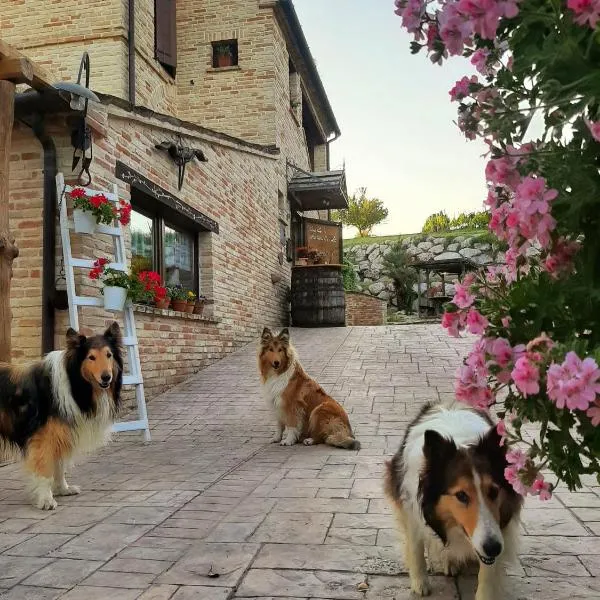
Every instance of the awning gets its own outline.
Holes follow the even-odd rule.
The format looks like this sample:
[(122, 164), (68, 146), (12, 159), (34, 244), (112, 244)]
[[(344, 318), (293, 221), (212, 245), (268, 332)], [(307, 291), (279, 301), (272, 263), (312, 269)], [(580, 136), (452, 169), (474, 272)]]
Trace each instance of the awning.
[(307, 173), (296, 171), (288, 185), (288, 193), (292, 194), (299, 203), (303, 211), (335, 209), (346, 209), (348, 205), (345, 171), (340, 170), (316, 173)]

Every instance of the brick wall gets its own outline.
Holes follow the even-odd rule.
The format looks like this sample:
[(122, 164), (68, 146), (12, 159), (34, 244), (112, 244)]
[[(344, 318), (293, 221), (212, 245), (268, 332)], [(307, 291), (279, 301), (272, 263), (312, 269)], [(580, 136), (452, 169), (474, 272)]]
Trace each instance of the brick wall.
[(387, 303), (375, 297), (355, 292), (346, 292), (346, 326), (374, 326), (386, 324), (387, 308)]

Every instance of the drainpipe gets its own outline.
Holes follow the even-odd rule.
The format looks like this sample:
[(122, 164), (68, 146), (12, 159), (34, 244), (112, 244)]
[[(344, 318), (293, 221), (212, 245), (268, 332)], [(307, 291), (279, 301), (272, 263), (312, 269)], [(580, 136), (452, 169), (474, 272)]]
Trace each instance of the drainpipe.
[(56, 248), (56, 185), (55, 180), (57, 172), (57, 162), (56, 147), (52, 138), (47, 134), (42, 116), (38, 114), (34, 118), (32, 129), (43, 148), (43, 159), (44, 187), (43, 198), (42, 287), (42, 318), (41, 349), (43, 355), (54, 349), (55, 320), (55, 309), (53, 301), (54, 295), (56, 270), (55, 266)]
[(135, 63), (135, 0), (129, 0), (128, 5), (128, 83), (129, 101), (134, 107), (136, 103), (136, 98)]

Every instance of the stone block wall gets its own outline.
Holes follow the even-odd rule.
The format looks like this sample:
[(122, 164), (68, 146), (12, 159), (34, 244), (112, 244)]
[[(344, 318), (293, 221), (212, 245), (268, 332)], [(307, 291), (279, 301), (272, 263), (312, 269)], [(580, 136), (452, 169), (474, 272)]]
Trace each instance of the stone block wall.
[[(465, 235), (458, 232), (456, 235), (444, 237), (433, 235), (418, 235), (402, 238), (401, 243), (411, 257), (421, 262), (462, 258), (467, 258), (480, 265), (501, 263), (504, 259), (503, 253), (491, 244), (487, 233)], [(353, 264), (358, 277), (360, 291), (386, 301), (391, 307), (396, 305), (393, 282), (384, 273), (383, 257), (390, 251), (395, 242), (390, 241), (385, 242), (351, 246), (345, 249), (345, 256)], [(446, 277), (446, 294), (451, 295), (454, 288), (452, 278)], [(432, 275), (431, 281), (434, 285), (440, 282), (440, 278)], [(422, 291), (426, 286), (422, 282)]]
[(355, 292), (346, 292), (345, 296), (346, 308), (346, 326), (376, 326), (385, 324), (387, 315), (387, 301), (367, 294)]

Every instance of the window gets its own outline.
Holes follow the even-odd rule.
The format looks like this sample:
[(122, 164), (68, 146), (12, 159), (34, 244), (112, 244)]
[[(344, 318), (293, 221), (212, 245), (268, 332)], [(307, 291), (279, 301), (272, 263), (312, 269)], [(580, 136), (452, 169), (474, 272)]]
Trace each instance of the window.
[(155, 0), (155, 57), (170, 75), (174, 77), (176, 72), (177, 60), (177, 41), (176, 18), (176, 0)]
[(224, 68), (238, 65), (238, 41), (234, 39), (232, 40), (224, 40), (213, 42), (212, 47), (212, 68)]
[(184, 288), (198, 293), (198, 278), (197, 259), (198, 253), (197, 234), (193, 232), (167, 222), (159, 215), (153, 215), (140, 208), (134, 201), (131, 219), (131, 227), (132, 271), (136, 273), (143, 270), (153, 270), (158, 272), (167, 285), (181, 284)]

